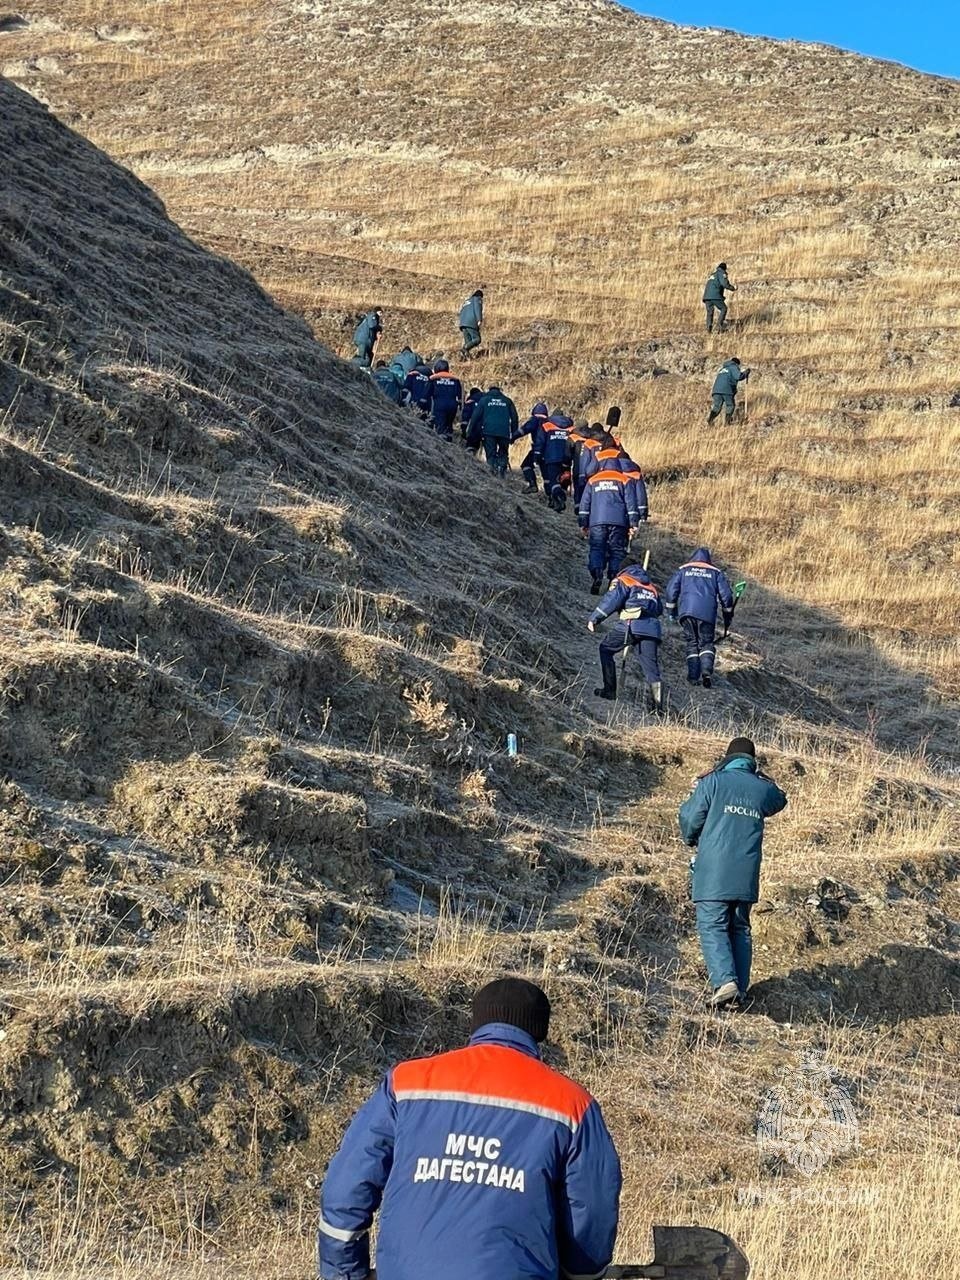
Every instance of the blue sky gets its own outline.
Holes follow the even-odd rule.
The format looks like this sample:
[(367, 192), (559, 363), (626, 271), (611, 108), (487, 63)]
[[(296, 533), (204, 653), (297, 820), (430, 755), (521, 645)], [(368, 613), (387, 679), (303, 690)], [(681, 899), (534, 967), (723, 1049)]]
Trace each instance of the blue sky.
[(920, 0), (912, 5), (904, 0), (793, 0), (789, 4), (781, 0), (726, 0), (620, 0), (628, 7), (651, 16), (691, 25), (722, 27), (759, 35), (821, 42), (904, 63), (925, 71), (960, 78), (960, 4), (955, 0)]

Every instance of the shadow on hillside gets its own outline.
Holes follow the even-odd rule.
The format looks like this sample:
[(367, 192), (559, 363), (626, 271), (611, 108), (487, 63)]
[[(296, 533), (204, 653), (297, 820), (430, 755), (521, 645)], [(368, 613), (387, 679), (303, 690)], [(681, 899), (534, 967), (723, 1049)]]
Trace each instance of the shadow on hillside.
[(751, 988), (759, 1011), (779, 1022), (820, 1023), (829, 1016), (860, 1025), (874, 1026), (905, 1023), (916, 1019), (952, 1015), (960, 1011), (960, 961), (933, 949), (892, 943), (856, 966), (837, 964), (810, 970), (797, 969), (782, 977), (763, 980)]
[[(956, 731), (960, 702), (943, 699), (928, 676), (903, 669), (889, 660), (865, 633), (848, 627), (828, 611), (803, 603), (750, 580), (732, 629), (737, 661), (719, 646), (717, 694), (728, 691), (734, 698), (727, 710), (775, 730), (785, 718), (802, 720), (813, 726), (864, 733), (880, 748), (904, 754), (929, 749), (944, 759), (960, 760)], [(651, 573), (662, 587), (676, 567), (688, 559), (695, 547), (666, 530), (656, 529)], [(733, 582), (741, 575), (722, 559), (723, 547), (712, 547), (713, 556)], [(682, 672), (670, 657), (667, 675), (677, 686), (683, 683)], [(650, 501), (654, 512), (666, 505), (653, 486)]]

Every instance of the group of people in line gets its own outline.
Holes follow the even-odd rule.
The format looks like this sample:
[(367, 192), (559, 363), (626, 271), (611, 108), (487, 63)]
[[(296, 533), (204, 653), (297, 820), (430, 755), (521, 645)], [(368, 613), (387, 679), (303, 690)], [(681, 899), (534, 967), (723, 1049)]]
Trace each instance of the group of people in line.
[[(371, 1273), (370, 1231), (377, 1211), (380, 1216), (376, 1263), (380, 1280), (410, 1280), (425, 1273), (451, 1271), (463, 1280), (496, 1280), (516, 1272), (535, 1280), (603, 1276), (614, 1254), (622, 1179), (618, 1154), (597, 1103), (585, 1089), (544, 1064), (540, 1047), (549, 1032), (551, 1005), (544, 990), (518, 977), (504, 977), (487, 984), (473, 997), (470, 1041), (466, 1048), (397, 1064), (354, 1117), (327, 1172), (321, 1195), (318, 1253), (320, 1280), (356, 1280)], [(713, 679), (718, 613), (729, 627), (737, 595), (705, 546), (697, 549), (660, 590), (629, 550), (630, 537), (648, 517), (644, 477), (617, 438), (621, 410), (612, 407), (604, 424), (579, 423), (539, 401), (521, 426), (515, 403), (496, 385), (467, 393), (441, 357), (428, 365), (407, 347), (391, 362), (373, 363), (381, 318), (373, 312), (357, 344), (377, 382), (396, 403), (408, 402), (444, 438), (451, 440), (458, 416), (465, 445), (477, 452), (482, 444), (489, 467), (501, 477), (508, 469), (510, 444), (527, 438), (530, 447), (520, 467), (529, 493), (539, 492), (539, 475), (552, 510), (563, 512), (570, 490), (577, 520), (589, 543), (590, 592), (603, 595), (586, 623), (591, 631), (616, 616), (600, 645), (603, 699), (616, 697), (616, 655), (627, 646), (636, 653), (655, 707), (663, 708), (659, 658), (662, 617), (680, 623), (687, 641), (687, 679), (709, 689)], [(678, 814), (681, 839), (697, 852), (691, 860), (691, 891), (713, 1008), (746, 1006), (752, 960), (750, 912), (758, 897), (765, 820), (786, 807), (787, 795), (760, 770), (753, 741), (738, 736), (713, 768), (698, 778)], [(711, 422), (730, 403), (748, 372), (731, 359), (714, 386)], [(717, 312), (721, 331), (726, 321), (725, 291), (732, 288), (722, 263), (704, 293), (709, 331)], [(477, 310), (461, 312), (465, 352), (479, 344), (483, 294)]]
[[(589, 543), (588, 562), (591, 594), (606, 592), (586, 623), (592, 632), (609, 618), (618, 618), (600, 642), (601, 685), (594, 694), (609, 701), (617, 697), (616, 655), (625, 649), (634, 656), (647, 691), (647, 706), (657, 713), (666, 709), (659, 657), (663, 619), (679, 623), (685, 635), (688, 682), (711, 688), (716, 656), (718, 616), (728, 629), (737, 603), (728, 578), (712, 561), (709, 549), (701, 546), (673, 575), (662, 592), (651, 579), (646, 567), (629, 554), (631, 540), (648, 517), (648, 496), (643, 474), (617, 436), (622, 413), (616, 405), (609, 410), (605, 423), (576, 422), (566, 413), (539, 400), (522, 424), (515, 401), (496, 383), (467, 389), (441, 354), (427, 359), (407, 345), (390, 360), (376, 358), (383, 331), (383, 309), (375, 308), (362, 318), (353, 335), (356, 362), (369, 369), (375, 384), (393, 404), (408, 407), (443, 440), (452, 442), (458, 424), (464, 446), (476, 455), (482, 449), (487, 465), (498, 478), (508, 473), (511, 445), (524, 440), (529, 446), (520, 465), (526, 493), (539, 493), (541, 481), (551, 510), (562, 514), (571, 495), (579, 527)], [(735, 418), (738, 388), (751, 376), (738, 357), (730, 357), (720, 368), (714, 380), (708, 424), (724, 413), (728, 425)], [(735, 289), (722, 262), (708, 279), (703, 295), (708, 332), (727, 328), (726, 293)], [(461, 357), (467, 358), (482, 344), (483, 290), (478, 288), (466, 299), (457, 317), (462, 339)]]

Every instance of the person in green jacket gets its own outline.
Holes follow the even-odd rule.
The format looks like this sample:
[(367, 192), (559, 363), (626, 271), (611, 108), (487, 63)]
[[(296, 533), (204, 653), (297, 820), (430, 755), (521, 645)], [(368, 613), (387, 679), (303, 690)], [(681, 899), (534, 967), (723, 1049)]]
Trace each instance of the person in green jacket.
[(726, 413), (725, 424), (730, 425), (733, 421), (736, 409), (736, 397), (739, 384), (749, 378), (751, 369), (741, 369), (741, 361), (736, 356), (727, 360), (717, 372), (712, 389), (712, 400), (710, 412), (707, 419), (708, 425), (712, 425), (723, 409)]
[(712, 332), (715, 312), (718, 316), (718, 328), (720, 332), (725, 331), (728, 308), (725, 299), (725, 291), (736, 291), (736, 286), (732, 285), (727, 274), (727, 263), (721, 262), (707, 281), (704, 289), (703, 300), (706, 310), (706, 323), (707, 333)]
[(492, 384), (487, 391), (477, 402), (471, 416), (467, 441), (468, 446), (475, 447), (482, 441), (488, 466), (497, 475), (502, 477), (505, 473), (509, 462), (509, 448), (511, 439), (517, 434), (519, 422), (516, 404), (496, 384)]
[(786, 794), (758, 769), (754, 743), (746, 737), (732, 739), (723, 758), (711, 772), (701, 776), (679, 812), (680, 831), (685, 844), (698, 850), (692, 862), (692, 891), (700, 943), (713, 991), (707, 1003), (716, 1008), (747, 996), (752, 958), (751, 907), (758, 899), (765, 819), (782, 811), (788, 803)]
[(464, 303), (459, 312), (458, 323), (463, 341), (463, 345), (461, 353), (461, 358), (470, 358), (470, 352), (481, 345), (481, 328), (483, 321), (483, 289), (477, 289)]

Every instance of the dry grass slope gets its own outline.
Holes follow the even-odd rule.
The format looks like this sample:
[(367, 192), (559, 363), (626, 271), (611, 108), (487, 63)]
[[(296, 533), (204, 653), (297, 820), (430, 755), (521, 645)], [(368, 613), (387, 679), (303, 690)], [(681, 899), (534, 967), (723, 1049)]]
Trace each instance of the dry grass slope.
[[(4, 515), (0, 587), (3, 918), (2, 1179), (8, 1257), (58, 1276), (112, 1263), (137, 1275), (305, 1272), (315, 1181), (350, 1109), (389, 1060), (456, 1040), (469, 987), (501, 964), (542, 976), (559, 1000), (556, 1059), (597, 1088), (628, 1167), (621, 1256), (645, 1256), (650, 1221), (691, 1217), (733, 1230), (764, 1275), (945, 1276), (958, 1272), (960, 911), (956, 721), (960, 706), (957, 289), (942, 268), (957, 233), (958, 86), (827, 50), (670, 28), (597, 0), (462, 4), (36, 0), (21, 21), (0, 23), (0, 68), (96, 145), (69, 133), (7, 82), (1, 92), (0, 388)], [(627, 707), (600, 721), (579, 707), (594, 655), (581, 638), (583, 554), (569, 527), (429, 441), (312, 339), (344, 352), (356, 310), (382, 300), (395, 345), (452, 346), (451, 317), (466, 287), (488, 287), (490, 352), (477, 374), (585, 415), (618, 400), (652, 485), (654, 568), (662, 577), (694, 541), (709, 540), (753, 586), (709, 704), (678, 692), (676, 723), (656, 727)], [(707, 1018), (673, 813), (680, 796), (732, 727), (753, 726), (793, 802), (771, 833), (765, 900), (757, 916), (759, 1013), (736, 1023)], [(752, 1131), (761, 1093), (811, 1048), (839, 1068), (861, 1118), (861, 1149), (807, 1184), (760, 1161)], [(746, 425), (705, 436), (700, 426), (709, 374), (729, 343), (700, 334), (699, 288), (720, 256), (740, 283), (731, 342), (756, 370)], [(516, 769), (499, 752), (508, 728), (525, 736)], [(847, 886), (839, 908), (813, 891), (824, 876)]]

